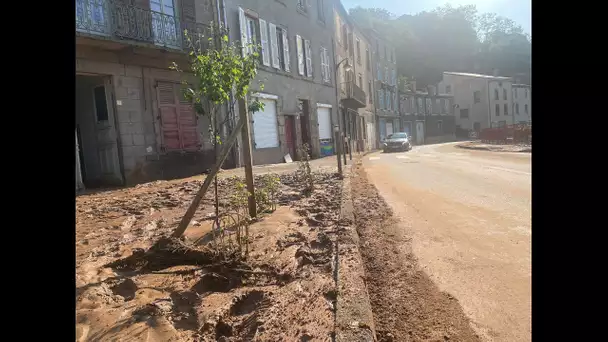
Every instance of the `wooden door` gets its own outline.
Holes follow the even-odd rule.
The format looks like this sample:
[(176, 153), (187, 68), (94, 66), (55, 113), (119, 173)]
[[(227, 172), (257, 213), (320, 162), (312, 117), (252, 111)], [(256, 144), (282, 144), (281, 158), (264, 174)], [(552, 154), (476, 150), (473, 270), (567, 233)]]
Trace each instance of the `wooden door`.
[(103, 83), (93, 88), (94, 104), (97, 123), (96, 128), (97, 145), (99, 160), (101, 168), (101, 177), (103, 182), (107, 184), (122, 184), (123, 178), (120, 169), (118, 150), (116, 123), (114, 119), (114, 114), (113, 99), (114, 99), (112, 82), (110, 77), (105, 77)]
[(296, 146), (295, 123), (295, 116), (285, 116), (285, 137), (287, 146), (289, 153), (292, 158), (292, 160), (296, 160), (297, 156), (296, 151)]

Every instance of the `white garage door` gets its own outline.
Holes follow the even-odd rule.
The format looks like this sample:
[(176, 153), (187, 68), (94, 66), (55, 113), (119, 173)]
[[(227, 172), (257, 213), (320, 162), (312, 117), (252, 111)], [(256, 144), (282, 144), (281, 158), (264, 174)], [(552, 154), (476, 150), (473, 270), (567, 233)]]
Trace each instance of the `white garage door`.
[(319, 127), (319, 139), (332, 139), (332, 134), (330, 114), (330, 108), (318, 108), (317, 111)]
[(259, 149), (264, 148), (273, 148), (279, 146), (278, 129), (276, 107), (276, 102), (273, 100), (262, 99), (260, 100), (264, 105), (264, 109), (265, 110), (253, 113), (253, 128), (255, 148)]

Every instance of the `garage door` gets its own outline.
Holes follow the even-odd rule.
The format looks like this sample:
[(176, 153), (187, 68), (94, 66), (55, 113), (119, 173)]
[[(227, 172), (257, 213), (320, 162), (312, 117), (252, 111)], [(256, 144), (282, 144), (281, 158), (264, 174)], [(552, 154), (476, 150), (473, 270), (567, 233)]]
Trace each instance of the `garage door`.
[(256, 112), (253, 115), (254, 147), (258, 149), (265, 148), (273, 148), (279, 146), (278, 129), (276, 107), (276, 102), (273, 100), (261, 99), (260, 102), (264, 103), (264, 108), (262, 111)]
[(317, 108), (318, 121), (319, 125), (319, 139), (332, 139), (332, 133), (330, 115), (330, 108)]

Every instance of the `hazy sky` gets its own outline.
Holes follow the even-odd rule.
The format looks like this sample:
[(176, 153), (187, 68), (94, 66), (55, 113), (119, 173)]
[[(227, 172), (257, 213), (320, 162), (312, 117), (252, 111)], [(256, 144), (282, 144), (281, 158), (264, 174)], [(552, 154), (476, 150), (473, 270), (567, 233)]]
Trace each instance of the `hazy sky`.
[(360, 6), (365, 8), (370, 7), (374, 7), (383, 8), (396, 15), (409, 14), (413, 14), (427, 10), (431, 10), (446, 3), (450, 3), (454, 7), (471, 4), (476, 5), (477, 9), (479, 13), (490, 12), (494, 12), (500, 15), (510, 18), (522, 26), (524, 31), (531, 34), (531, 0), (342, 0), (343, 5), (347, 10), (354, 7)]

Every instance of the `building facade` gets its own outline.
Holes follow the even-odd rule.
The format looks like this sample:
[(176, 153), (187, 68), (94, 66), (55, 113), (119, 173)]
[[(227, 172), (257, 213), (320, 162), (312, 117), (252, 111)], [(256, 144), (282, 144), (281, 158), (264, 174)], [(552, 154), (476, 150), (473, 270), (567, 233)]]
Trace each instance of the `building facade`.
[(508, 77), (466, 73), (448, 72), (444, 72), (442, 81), (438, 85), (440, 91), (444, 93), (453, 94), (456, 107), (455, 110), (455, 117), (456, 129), (471, 130), (479, 132), (485, 128), (497, 127), (514, 124), (517, 117), (514, 116), (512, 96), (512, 79)]
[(190, 76), (168, 69), (172, 62), (187, 64), (187, 46), (182, 33), (185, 28), (190, 32), (207, 33), (207, 24), (218, 15), (211, 0), (137, 0), (129, 1), (107, 0), (76, 0), (76, 101), (75, 126), (77, 163), (76, 168), (77, 188), (114, 185), (128, 185), (152, 180), (189, 176), (203, 171), (212, 164), (212, 148), (207, 131), (208, 122), (196, 115), (191, 105), (182, 100), (179, 82)]
[(232, 41), (242, 41), (261, 45), (260, 62), (256, 79), (252, 82), (250, 89), (258, 99), (264, 103), (264, 111), (252, 113), (252, 150), (253, 164), (284, 163), (284, 158), (288, 153), (294, 160), (299, 157), (298, 149), (304, 144), (309, 144), (313, 158), (333, 152), (333, 126), (337, 119), (332, 57), (333, 53), (332, 38), (333, 26), (331, 1), (246, 0), (224, 0), (224, 8), (226, 21)]
[(398, 132), (402, 131), (400, 126), (397, 71), (395, 50), (390, 43), (373, 30), (369, 30), (368, 33), (371, 39), (372, 53), (372, 63), (373, 75), (375, 86), (375, 108), (377, 131), (377, 143), (376, 148), (378, 148), (381, 141), (394, 132)]
[(401, 115), (402, 122), (401, 131), (406, 132), (412, 137), (412, 142), (417, 145), (450, 141), (454, 140), (455, 134), (454, 99), (452, 94), (438, 93), (437, 88), (433, 87), (428, 87), (426, 92), (418, 91), (414, 91), (416, 88), (414, 81), (412, 88), (400, 93), (400, 103), (399, 108)]
[(513, 96), (512, 94), (514, 113), (514, 123), (519, 124), (531, 124), (532, 120), (531, 113), (531, 88), (529, 85), (521, 84), (513, 84), (512, 86)]
[(368, 138), (365, 128), (368, 122), (374, 120), (368, 114), (370, 107), (368, 99), (370, 94), (366, 93), (363, 86), (369, 75), (366, 71), (365, 58), (362, 51), (367, 45), (363, 36), (356, 28), (340, 1), (334, 1), (333, 15), (334, 25), (334, 42), (335, 62), (337, 66), (337, 76), (338, 82), (337, 97), (339, 101), (340, 110), (341, 130), (348, 143), (347, 147), (355, 151), (361, 151), (366, 149)]

